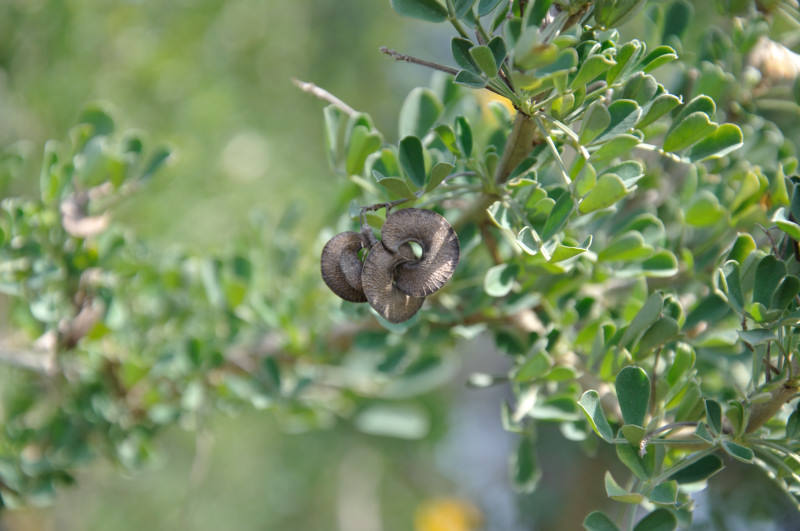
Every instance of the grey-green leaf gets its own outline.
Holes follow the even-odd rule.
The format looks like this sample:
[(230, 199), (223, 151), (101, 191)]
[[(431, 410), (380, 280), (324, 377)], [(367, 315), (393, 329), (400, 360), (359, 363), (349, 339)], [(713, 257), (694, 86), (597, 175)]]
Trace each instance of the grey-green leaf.
[(613, 441), (614, 436), (611, 428), (601, 406), (598, 392), (594, 390), (589, 390), (584, 393), (578, 403), (596, 434), (607, 442)]
[(399, 162), (402, 169), (411, 182), (418, 188), (425, 186), (426, 175), (425, 168), (425, 162), (422, 144), (419, 138), (415, 136), (407, 136), (400, 141), (398, 154)]
[(509, 264), (507, 263), (494, 266), (487, 271), (484, 280), (484, 289), (487, 294), (493, 297), (502, 297), (510, 293), (519, 270), (519, 267), (515, 264)]
[(619, 529), (607, 515), (600, 511), (594, 511), (586, 517), (583, 523), (583, 527), (588, 531), (619, 531)]
[(495, 61), (495, 57), (493, 51), (486, 45), (481, 45), (470, 48), (469, 53), (473, 61), (488, 78), (492, 78), (498, 75), (498, 65)]
[(687, 116), (676, 125), (671, 130), (665, 138), (663, 146), (665, 151), (674, 152), (682, 150), (696, 143), (714, 133), (719, 126), (715, 123), (710, 121), (709, 116), (703, 112), (696, 112)]
[(587, 145), (595, 139), (604, 131), (608, 128), (611, 121), (611, 116), (609, 110), (600, 100), (590, 105), (584, 115), (581, 126), (581, 130), (579, 136), (579, 142), (583, 145)]
[(391, 5), (397, 13), (403, 16), (420, 19), (436, 23), (445, 21), (447, 18), (447, 9), (436, 0), (391, 0)]
[(696, 162), (712, 158), (718, 158), (724, 156), (737, 149), (743, 145), (743, 135), (741, 130), (736, 124), (722, 124), (712, 133), (692, 147), (687, 156), (691, 162)]
[(660, 508), (655, 510), (640, 520), (634, 528), (634, 531), (672, 531), (676, 529), (678, 524), (677, 520), (674, 514), (666, 509)]
[(618, 374), (615, 380), (615, 387), (623, 419), (626, 424), (633, 424), (639, 426), (644, 426), (644, 420), (649, 405), (651, 384), (649, 378), (644, 370), (639, 367), (629, 366), (622, 369)]
[(598, 178), (597, 182), (593, 188), (581, 202), (579, 206), (579, 213), (586, 214), (611, 206), (626, 196), (628, 192), (621, 178), (615, 174), (604, 174)]
[(411, 91), (401, 107), (399, 118), (399, 128), (400, 138), (412, 135), (417, 136), (421, 138), (425, 136), (438, 119), (443, 109), (443, 105), (433, 91), (427, 88), (417, 87)]

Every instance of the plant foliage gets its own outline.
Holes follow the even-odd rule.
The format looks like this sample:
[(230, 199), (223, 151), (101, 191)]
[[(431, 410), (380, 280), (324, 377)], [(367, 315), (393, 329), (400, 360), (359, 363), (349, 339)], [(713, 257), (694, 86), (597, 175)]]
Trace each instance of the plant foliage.
[[(451, 280), (408, 321), (389, 324), (367, 306), (325, 298), (329, 319), (314, 311), (312, 295), (288, 299), (281, 292), (311, 293), (323, 283), (300, 281), (287, 288), (298, 248), (287, 241), (260, 242), (256, 225), (249, 252), (210, 257), (173, 253), (157, 256), (105, 215), (111, 201), (141, 186), (169, 156), (132, 133), (117, 132), (108, 112), (90, 108), (65, 145), (47, 145), (37, 198), (2, 201), (0, 288), (15, 299), (14, 324), (38, 339), (28, 357), (14, 359), (26, 370), (5, 392), (2, 422), (7, 439), (0, 448), (0, 492), (6, 505), (47, 494), (87, 457), (102, 452), (132, 466), (147, 456), (150, 437), (163, 424), (192, 421), (214, 407), (269, 406), (293, 421), (317, 426), (364, 396), (391, 396), (392, 389), (420, 392), (445, 379), (454, 344), (484, 334), (511, 360), (508, 374), (477, 375), (471, 381), (508, 385), (515, 399), (502, 409), (503, 426), (520, 436), (510, 475), (522, 492), (534, 491), (542, 475), (536, 454), (537, 425), (555, 422), (568, 440), (612, 444), (627, 474), (606, 472), (606, 495), (625, 508), (619, 521), (597, 510), (584, 519), (586, 529), (671, 529), (691, 523), (693, 504), (690, 487), (722, 471), (731, 458), (760, 467), (800, 506), (800, 440), (798, 324), (800, 320), (800, 181), (796, 149), (772, 108), (796, 111), (797, 57), (784, 48), (784, 73), (758, 59), (764, 46), (776, 46), (774, 21), (786, 15), (800, 21), (794, 2), (721, 2), (700, 8), (685, 1), (603, 0), (391, 0), (398, 14), (452, 27), (451, 62), (429, 88), (414, 88), (400, 108), (398, 135), (378, 130), (369, 116), (335, 101), (324, 110), (326, 149), (332, 168), (342, 179), (339, 231), (381, 228), (390, 207), (431, 209), (446, 217), (458, 234), (462, 258)], [(729, 31), (711, 30), (693, 54), (683, 47), (684, 32), (694, 9), (704, 9)], [(329, 365), (341, 356), (362, 356), (373, 384), (341, 379)], [(268, 350), (248, 351), (263, 336), (274, 342)], [(268, 267), (280, 281), (268, 281), (253, 272)], [(431, 63), (386, 51), (408, 62)]]

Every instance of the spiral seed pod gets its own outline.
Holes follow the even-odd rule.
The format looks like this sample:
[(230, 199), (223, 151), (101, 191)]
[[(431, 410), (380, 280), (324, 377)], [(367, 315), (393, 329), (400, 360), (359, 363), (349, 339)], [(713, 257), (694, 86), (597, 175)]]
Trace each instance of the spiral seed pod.
[(404, 248), (409, 248), (408, 242), (417, 242), (422, 250), (421, 258), (398, 262), (395, 271), (395, 285), (403, 292), (414, 297), (423, 297), (438, 291), (451, 277), (459, 260), (460, 248), (457, 235), (444, 217), (430, 210), (410, 208), (397, 211), (387, 217), (382, 229), (383, 244), (390, 253), (408, 257)]
[(324, 282), (336, 295), (345, 300), (358, 303), (366, 302), (367, 298), (361, 288), (361, 279), (362, 265), (357, 254), (362, 247), (362, 235), (351, 231), (347, 231), (336, 235), (326, 243), (321, 256), (321, 274)]
[(382, 243), (378, 242), (371, 248), (363, 265), (362, 276), (362, 285), (363, 291), (369, 303), (383, 318), (392, 323), (399, 323), (410, 319), (421, 307), (424, 301), (424, 297), (411, 297), (398, 289), (394, 282), (394, 274), (398, 265), (404, 262), (408, 259), (398, 253), (391, 253)]

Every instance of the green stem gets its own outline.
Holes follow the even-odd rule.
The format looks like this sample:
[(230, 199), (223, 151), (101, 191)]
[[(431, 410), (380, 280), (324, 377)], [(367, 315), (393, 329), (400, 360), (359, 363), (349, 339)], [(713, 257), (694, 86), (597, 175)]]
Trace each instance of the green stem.
[(572, 183), (564, 164), (552, 139), (538, 116), (534, 114), (534, 119), (542, 134), (558, 165), (565, 183), (571, 190), (572, 188)]

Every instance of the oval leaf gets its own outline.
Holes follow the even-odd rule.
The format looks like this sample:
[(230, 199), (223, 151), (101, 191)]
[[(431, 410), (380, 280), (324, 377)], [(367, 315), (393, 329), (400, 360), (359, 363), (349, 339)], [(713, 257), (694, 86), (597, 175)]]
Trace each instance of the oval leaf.
[(435, 0), (391, 0), (391, 4), (394, 10), (399, 14), (403, 16), (425, 20), (431, 22), (444, 22), (447, 18), (447, 9)]
[(614, 437), (612, 430), (604, 413), (601, 406), (598, 392), (594, 390), (589, 390), (584, 393), (578, 403), (582, 409), (586, 417), (596, 434), (607, 442), (612, 442)]
[(670, 152), (675, 152), (686, 148), (696, 143), (714, 133), (719, 126), (715, 123), (710, 121), (709, 116), (702, 112), (696, 112), (689, 115), (675, 126), (665, 138), (663, 146), (664, 150)]
[(605, 174), (598, 178), (597, 182), (594, 187), (580, 203), (579, 210), (580, 214), (587, 214), (611, 206), (626, 196), (628, 192), (621, 178), (615, 174)]
[(628, 366), (622, 369), (618, 374), (615, 381), (615, 387), (621, 411), (625, 424), (631, 424), (639, 426), (644, 426), (644, 420), (649, 406), (651, 383), (645, 371), (639, 367)]

